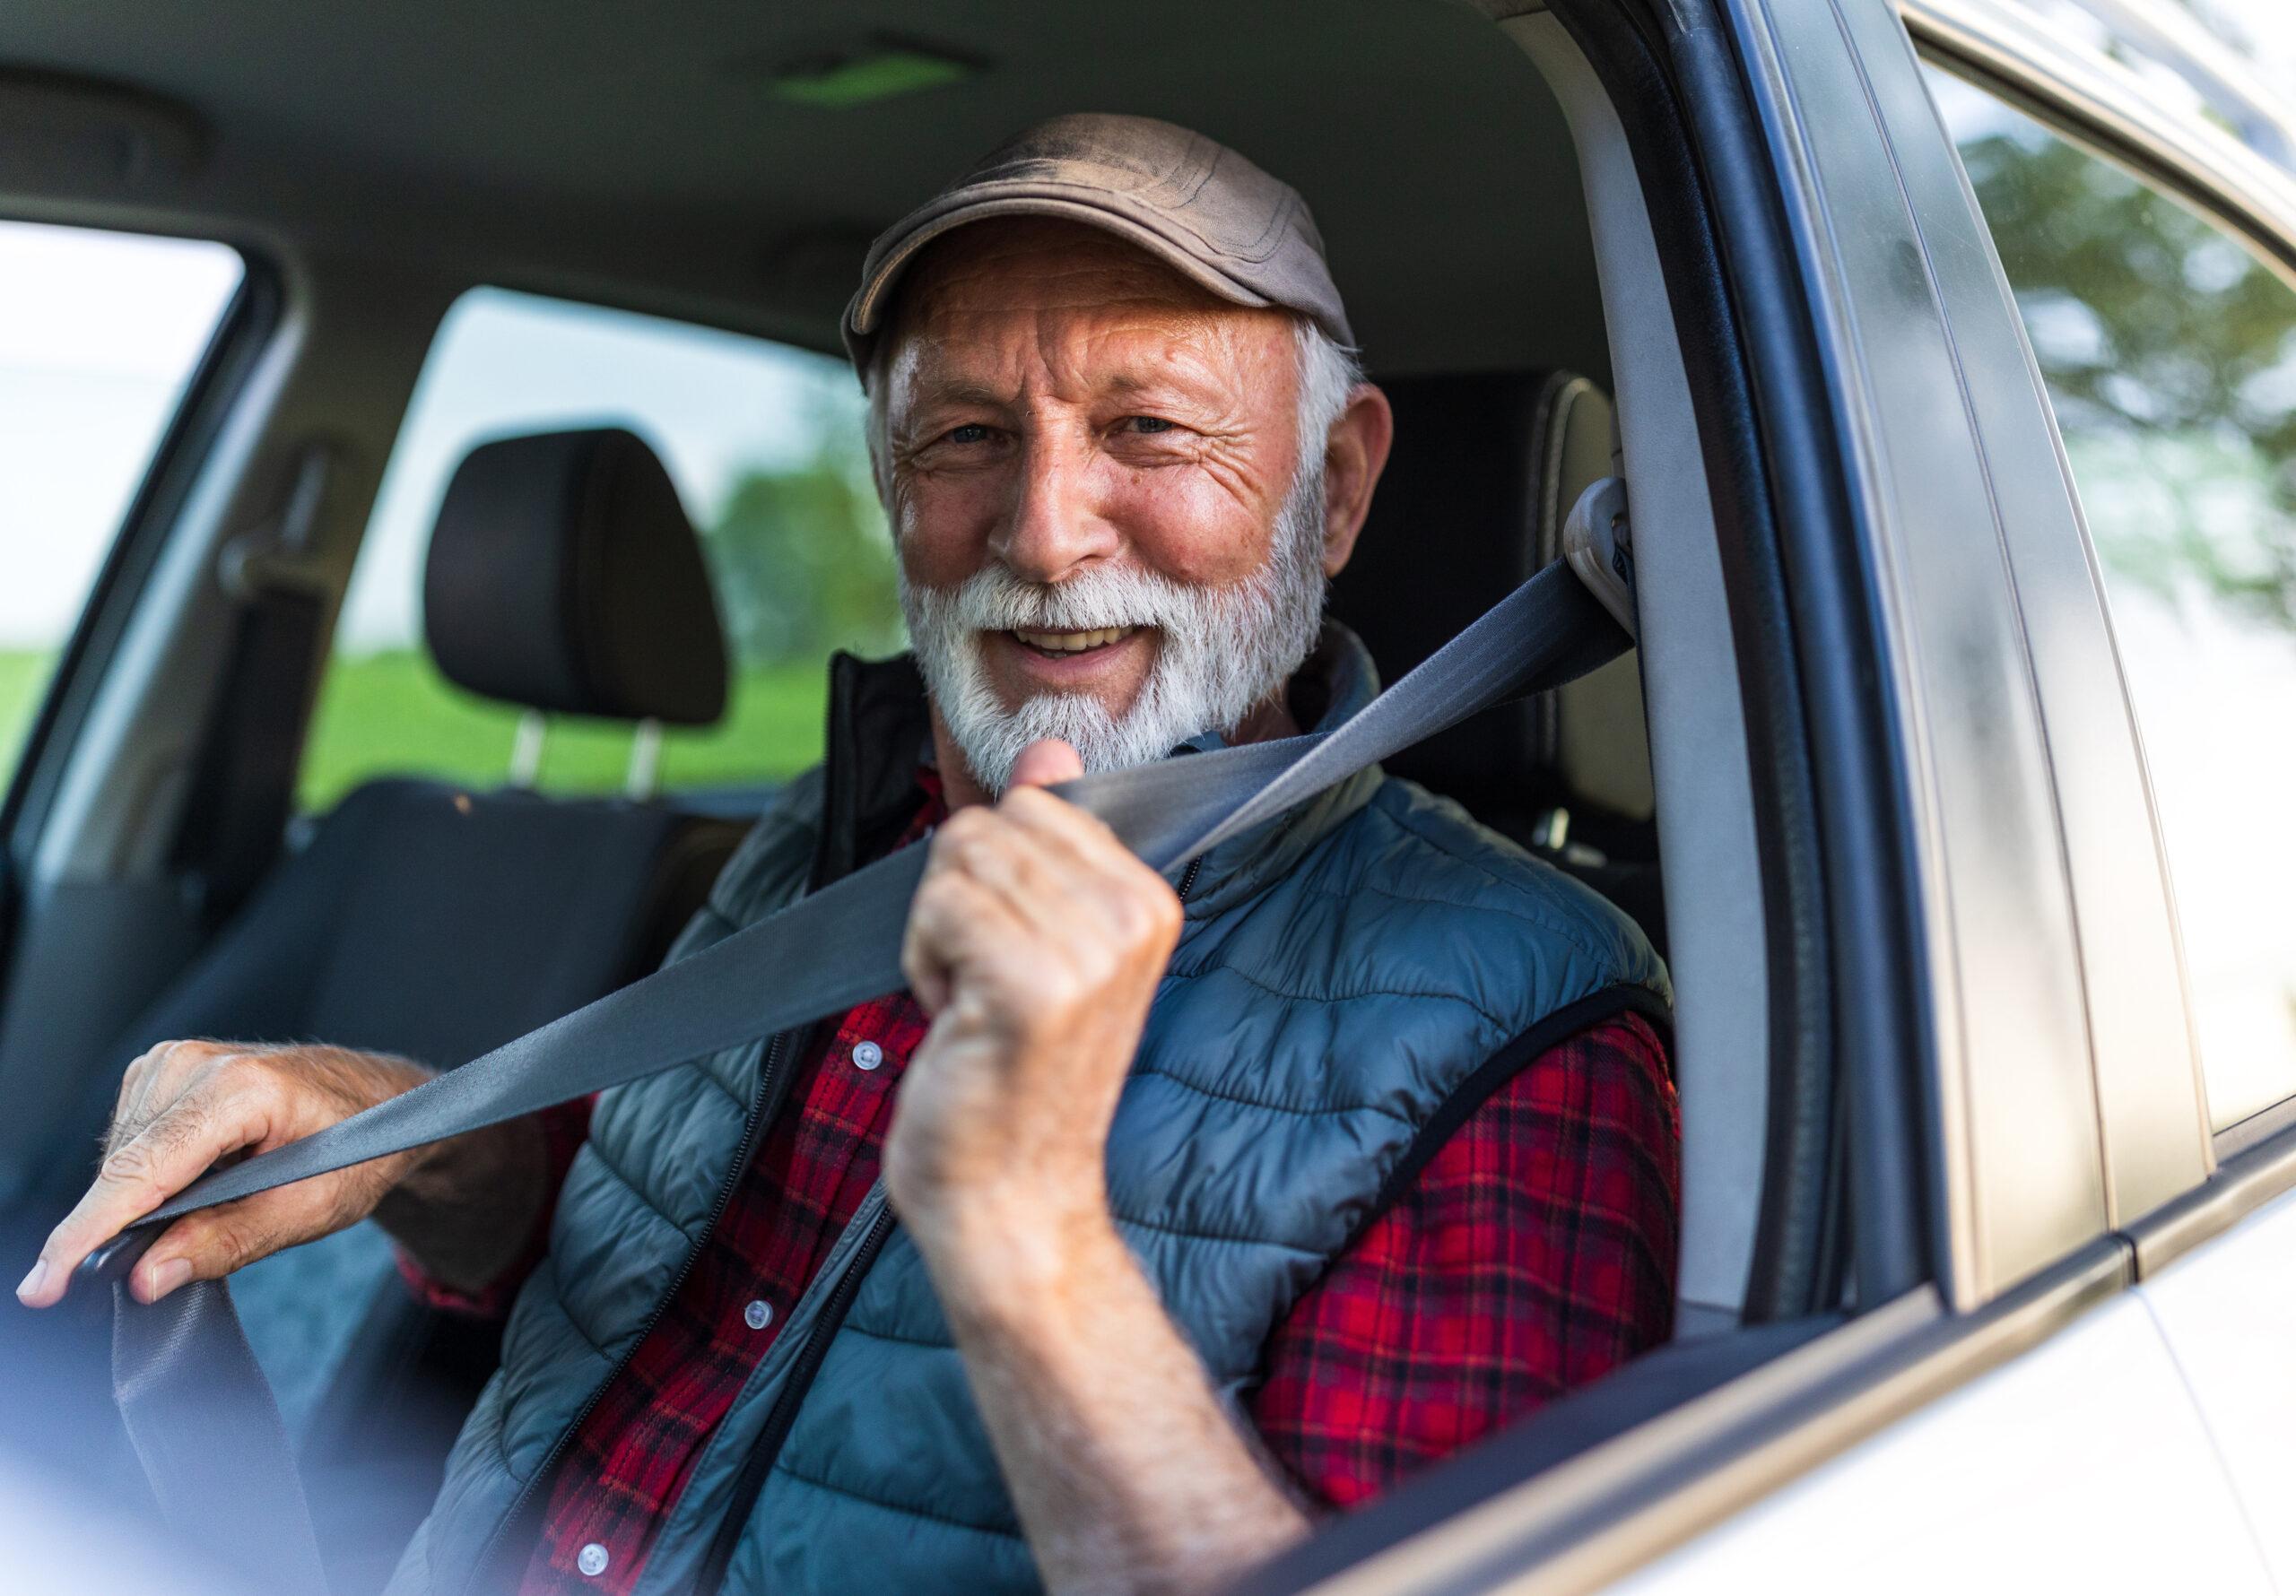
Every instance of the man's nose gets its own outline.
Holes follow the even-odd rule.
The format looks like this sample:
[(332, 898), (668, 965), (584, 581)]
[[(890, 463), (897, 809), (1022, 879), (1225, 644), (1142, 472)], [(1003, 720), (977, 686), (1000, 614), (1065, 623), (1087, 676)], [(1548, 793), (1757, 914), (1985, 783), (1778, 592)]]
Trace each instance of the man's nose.
[(1062, 438), (1040, 435), (1029, 439), (1022, 453), (1020, 474), (1010, 512), (991, 542), (994, 555), (1022, 580), (1043, 585), (1057, 582), (1090, 559), (1111, 557), (1120, 550), (1121, 537), (1103, 515), (1095, 491), (1090, 455)]

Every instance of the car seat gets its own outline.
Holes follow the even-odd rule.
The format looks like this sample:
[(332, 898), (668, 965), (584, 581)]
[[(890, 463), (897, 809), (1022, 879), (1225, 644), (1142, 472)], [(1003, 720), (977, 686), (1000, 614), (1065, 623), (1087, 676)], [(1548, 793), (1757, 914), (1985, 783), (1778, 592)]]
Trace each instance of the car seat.
[[(1351, 562), (1333, 584), (1331, 612), (1361, 636), (1387, 682), (1419, 663), (1510, 590), (1560, 556), (1568, 512), (1588, 485), (1614, 472), (1615, 420), (1610, 402), (1589, 378), (1562, 371), (1495, 371), (1381, 379), (1396, 416), (1395, 444)], [(1665, 952), (1648, 747), (1637, 655), (1632, 653), (1555, 691), (1492, 709), (1385, 762), (1387, 769), (1459, 802), (1481, 820), (1582, 879), (1629, 912)]]
[[(202, 956), (121, 1038), (121, 1059), (171, 1037), (316, 1040), (404, 1054), (439, 1068), (459, 1064), (648, 972), (698, 906), (744, 827), (657, 802), (559, 798), (406, 776), (361, 785), (323, 818)], [(604, 429), (514, 438), (480, 445), (457, 467), (438, 514), (424, 577), (426, 640), (442, 672), (464, 689), (539, 712), (701, 725), (721, 716), (727, 687), (724, 644), (698, 542), (661, 462), (628, 431)], [(498, 1355), (497, 1327), (421, 1308), (396, 1276), (387, 1243), (371, 1223), (258, 1262), (233, 1278), (234, 1297), (299, 1445), (335, 1596), (378, 1589), (434, 1493), (446, 1449)]]

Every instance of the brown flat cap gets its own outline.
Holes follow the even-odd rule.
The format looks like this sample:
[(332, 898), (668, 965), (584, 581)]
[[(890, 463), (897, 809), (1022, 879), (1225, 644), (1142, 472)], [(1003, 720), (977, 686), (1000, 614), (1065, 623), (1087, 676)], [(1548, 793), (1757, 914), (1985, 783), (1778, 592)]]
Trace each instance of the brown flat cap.
[(1071, 114), (1039, 124), (995, 151), (874, 239), (864, 264), (861, 284), (844, 314), (842, 335), (857, 368), (865, 373), (871, 348), (900, 275), (926, 244), (956, 227), (999, 215), (1062, 216), (1102, 229), (1138, 245), (1213, 293), (1242, 306), (1286, 308), (1309, 317), (1339, 343), (1352, 347), (1353, 338), (1312, 216), (1299, 193), (1228, 148), (1186, 128), (1152, 118), (1105, 114)]

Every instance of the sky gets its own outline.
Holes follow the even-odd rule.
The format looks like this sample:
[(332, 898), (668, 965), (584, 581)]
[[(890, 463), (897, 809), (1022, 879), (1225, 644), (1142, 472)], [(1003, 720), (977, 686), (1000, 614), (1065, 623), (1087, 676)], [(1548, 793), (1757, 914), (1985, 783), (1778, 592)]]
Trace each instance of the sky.
[(0, 221), (0, 648), (53, 644), (72, 623), (114, 528), (202, 348), (241, 274), (239, 256), (221, 245), (130, 238)]
[(2185, 0), (2186, 5), (2220, 37), (2252, 61), (2263, 77), (2285, 99), (2296, 106), (2296, 4), (2288, 0)]

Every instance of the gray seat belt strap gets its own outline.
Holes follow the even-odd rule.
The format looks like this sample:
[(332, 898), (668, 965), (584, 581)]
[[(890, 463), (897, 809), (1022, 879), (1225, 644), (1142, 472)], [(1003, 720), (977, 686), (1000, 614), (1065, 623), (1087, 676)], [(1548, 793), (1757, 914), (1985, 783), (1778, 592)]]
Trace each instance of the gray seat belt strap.
[[(126, 1296), (126, 1273), (171, 1219), (189, 1212), (535, 1112), (819, 1019), (905, 985), (899, 958), (909, 904), (925, 866), (926, 847), (909, 846), (682, 959), (398, 1097), (299, 1141), (204, 1176), (91, 1258), (80, 1271), (113, 1288), (115, 1393), (128, 1430), (171, 1523), (221, 1548), (284, 1591), (322, 1591), (317, 1552), (283, 1427), (222, 1282), (196, 1282), (148, 1306)], [(1631, 636), (1565, 561), (1533, 577), (1343, 724), (1326, 733), (1234, 747), (1077, 780), (1057, 791), (1100, 818), (1144, 861), (1166, 872), (1355, 773), (1494, 704), (1567, 682), (1625, 651)]]

